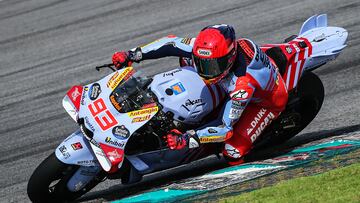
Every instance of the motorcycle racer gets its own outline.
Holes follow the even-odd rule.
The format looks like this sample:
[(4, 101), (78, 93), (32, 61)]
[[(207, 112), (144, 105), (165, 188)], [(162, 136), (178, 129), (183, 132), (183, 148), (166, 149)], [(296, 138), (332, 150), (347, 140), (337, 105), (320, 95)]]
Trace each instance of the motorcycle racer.
[(223, 125), (203, 128), (196, 131), (192, 130), (182, 133), (174, 128), (166, 137), (169, 148), (179, 150), (186, 147), (193, 148), (205, 143), (218, 142), (224, 142), (223, 156), (233, 165), (242, 163), (242, 157), (250, 151), (253, 144), (269, 124), (279, 116), (286, 106), (288, 95), (286, 87), (277, 67), (272, 61), (255, 43), (248, 39), (242, 38), (236, 40), (233, 26), (222, 24), (204, 27), (196, 38), (182, 38), (171, 35), (157, 40), (149, 44), (127, 51), (115, 52), (112, 58), (113, 64), (118, 68), (129, 66), (134, 62), (138, 62), (149, 59), (155, 59), (170, 56), (180, 57), (180, 65), (185, 66), (193, 66), (206, 83), (210, 84), (217, 83), (221, 85), (231, 98), (226, 102), (222, 118)]

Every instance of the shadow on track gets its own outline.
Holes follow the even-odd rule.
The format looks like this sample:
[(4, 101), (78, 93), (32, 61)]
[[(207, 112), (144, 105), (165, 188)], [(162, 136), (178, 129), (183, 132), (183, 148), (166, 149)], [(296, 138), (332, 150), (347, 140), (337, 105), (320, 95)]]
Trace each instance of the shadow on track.
[[(175, 181), (196, 176), (199, 176), (215, 170), (228, 167), (223, 158), (219, 159), (214, 156), (199, 161), (168, 170), (155, 173), (144, 177), (142, 181), (138, 183), (129, 185), (121, 185), (121, 181), (119, 180), (119, 185), (112, 186), (108, 189), (90, 193), (78, 200), (80, 201), (87, 201), (101, 199), (108, 201), (119, 199), (145, 191), (153, 188), (170, 184)], [(282, 155), (301, 145), (328, 138), (360, 130), (360, 125), (354, 125), (334, 129), (308, 133), (299, 135), (281, 145), (276, 146), (254, 151), (252, 153), (245, 157), (246, 162), (258, 161)]]

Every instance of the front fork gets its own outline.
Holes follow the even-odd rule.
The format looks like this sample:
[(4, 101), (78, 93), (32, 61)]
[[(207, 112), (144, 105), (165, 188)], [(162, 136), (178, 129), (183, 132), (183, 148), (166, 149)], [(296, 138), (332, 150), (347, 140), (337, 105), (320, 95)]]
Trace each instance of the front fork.
[(82, 189), (92, 180), (98, 176), (102, 169), (93, 152), (88, 140), (84, 137), (80, 129), (73, 133), (68, 137), (56, 148), (55, 153), (56, 157), (62, 162), (66, 164), (73, 165), (79, 165), (79, 168), (70, 179), (67, 184), (68, 189), (73, 192), (78, 191)]

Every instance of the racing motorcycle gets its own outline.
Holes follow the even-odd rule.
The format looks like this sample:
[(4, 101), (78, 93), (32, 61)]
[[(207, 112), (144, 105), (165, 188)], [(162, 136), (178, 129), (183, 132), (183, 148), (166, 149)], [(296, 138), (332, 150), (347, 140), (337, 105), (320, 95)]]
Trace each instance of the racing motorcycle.
[[(34, 202), (59, 202), (75, 200), (93, 188), (100, 182), (106, 179), (120, 179), (123, 184), (135, 183), (141, 180), (144, 175), (188, 163), (221, 152), (222, 144), (205, 144), (193, 149), (169, 150), (163, 138), (171, 129), (176, 128), (184, 131), (197, 128), (211, 122), (217, 122), (223, 101), (227, 99), (221, 87), (214, 85), (207, 85), (198, 75), (192, 67), (182, 67), (150, 77), (143, 77), (131, 67), (113, 71), (114, 72), (95, 82), (82, 86), (74, 86), (68, 91), (63, 100), (63, 106), (68, 113), (79, 125), (79, 129), (66, 138), (36, 169), (29, 180), (27, 190), (29, 198)], [(320, 78), (311, 71), (337, 57), (344, 48), (348, 34), (345, 29), (338, 27), (328, 27), (326, 14), (312, 16), (304, 22), (298, 36), (294, 35), (279, 44), (267, 44), (258, 48), (270, 57), (271, 62), (276, 64), (286, 84), (289, 94), (289, 100), (285, 111), (265, 131), (255, 144), (255, 148), (283, 142), (294, 136), (309, 124), (320, 110), (324, 97), (324, 88)], [(114, 67), (110, 64), (96, 68), (110, 67)], [(258, 54), (259, 59), (265, 56)]]

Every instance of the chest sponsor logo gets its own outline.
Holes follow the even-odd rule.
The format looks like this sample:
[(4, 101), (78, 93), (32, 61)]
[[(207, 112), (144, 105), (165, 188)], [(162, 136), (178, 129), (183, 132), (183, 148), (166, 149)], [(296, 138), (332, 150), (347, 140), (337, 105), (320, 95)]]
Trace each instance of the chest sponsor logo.
[(103, 131), (105, 131), (112, 127), (113, 127), (119, 123), (108, 109), (105, 104), (104, 100), (101, 98), (98, 99), (93, 102), (93, 103), (88, 105), (88, 108), (91, 114), (98, 125)]
[(89, 97), (92, 101), (93, 100), (97, 99), (101, 92), (101, 89), (100, 84), (96, 83), (94, 83), (90, 88), (89, 93)]
[(173, 90), (173, 91), (175, 95), (178, 95), (186, 91), (186, 90), (182, 84), (183, 83), (179, 82), (169, 87)]
[(130, 135), (130, 133), (128, 129), (123, 125), (119, 126), (117, 126), (112, 129), (112, 134), (117, 138), (122, 140), (127, 139)]

